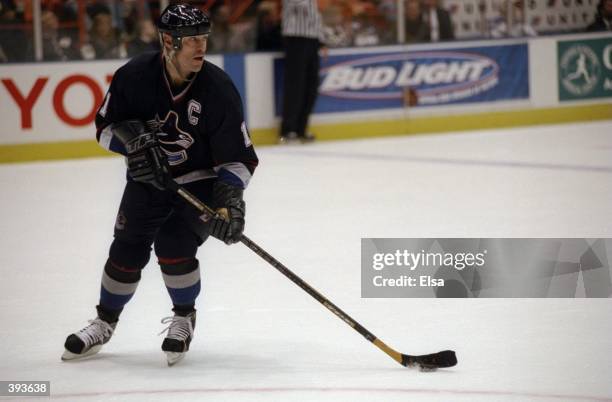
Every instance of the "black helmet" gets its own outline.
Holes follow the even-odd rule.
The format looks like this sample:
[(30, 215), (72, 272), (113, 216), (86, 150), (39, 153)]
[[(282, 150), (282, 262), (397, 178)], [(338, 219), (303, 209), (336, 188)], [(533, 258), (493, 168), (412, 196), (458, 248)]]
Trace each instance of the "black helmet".
[(167, 33), (171, 35), (173, 39), (173, 46), (176, 50), (181, 48), (181, 39), (188, 36), (209, 35), (211, 28), (211, 23), (208, 15), (199, 9), (193, 6), (185, 4), (174, 4), (168, 6), (161, 14), (157, 25), (160, 33)]

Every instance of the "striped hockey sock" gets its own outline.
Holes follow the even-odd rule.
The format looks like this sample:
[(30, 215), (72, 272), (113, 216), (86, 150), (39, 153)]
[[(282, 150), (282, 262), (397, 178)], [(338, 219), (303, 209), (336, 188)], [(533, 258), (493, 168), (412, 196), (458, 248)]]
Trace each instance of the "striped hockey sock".
[(135, 269), (122, 267), (114, 263), (109, 259), (105, 265), (101, 283), (100, 302), (98, 309), (99, 316), (106, 321), (111, 322), (117, 321), (119, 315), (134, 294), (138, 285), (141, 275), (141, 269)]
[(194, 310), (195, 301), (200, 292), (201, 288), (200, 273), (198, 260), (194, 258), (190, 258), (172, 259), (159, 257), (159, 262), (162, 272), (164, 281), (169, 294), (174, 305), (174, 312), (180, 315), (187, 315)]

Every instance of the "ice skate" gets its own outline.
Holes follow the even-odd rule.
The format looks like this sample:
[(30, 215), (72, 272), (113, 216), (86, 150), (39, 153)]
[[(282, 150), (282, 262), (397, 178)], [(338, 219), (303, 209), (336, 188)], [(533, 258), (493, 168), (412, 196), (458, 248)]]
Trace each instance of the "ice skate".
[(280, 136), (279, 140), (279, 144), (284, 145), (293, 145), (300, 144), (300, 138), (296, 132), (290, 132)]
[(89, 321), (89, 325), (79, 331), (68, 336), (65, 342), (65, 350), (61, 358), (64, 361), (80, 359), (93, 355), (99, 352), (103, 345), (110, 340), (116, 326), (116, 322), (111, 324), (103, 320), (99, 318)]
[(170, 324), (159, 334), (161, 334), (167, 331), (167, 335), (162, 344), (162, 349), (166, 354), (168, 365), (171, 366), (182, 360), (189, 349), (190, 343), (193, 337), (196, 317), (196, 313), (195, 311), (186, 316), (175, 315), (173, 316), (162, 318), (162, 324)]
[(303, 136), (300, 137), (300, 140), (302, 144), (306, 144), (314, 142), (316, 139), (316, 137), (312, 132), (306, 131)]

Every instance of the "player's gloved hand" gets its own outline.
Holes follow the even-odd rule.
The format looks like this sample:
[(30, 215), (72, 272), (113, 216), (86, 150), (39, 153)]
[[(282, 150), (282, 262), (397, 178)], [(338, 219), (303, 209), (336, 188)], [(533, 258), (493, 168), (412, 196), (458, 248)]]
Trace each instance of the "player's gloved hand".
[(144, 183), (148, 183), (161, 190), (165, 190), (172, 178), (169, 167), (166, 155), (160, 147), (155, 134), (142, 122), (138, 120), (130, 120), (113, 124), (112, 130), (114, 135), (123, 143), (126, 149), (127, 153), (128, 175), (135, 181)]
[(227, 244), (232, 244), (240, 241), (245, 225), (245, 203), (242, 198), (243, 190), (237, 187), (220, 182), (216, 182), (213, 189), (213, 196), (215, 204), (219, 207), (211, 221), (212, 228), (211, 235), (223, 241)]
[(171, 178), (167, 158), (165, 154), (157, 144), (150, 147), (128, 155), (128, 173), (133, 180), (139, 182), (148, 183), (160, 190), (164, 190), (168, 188), (168, 183)]

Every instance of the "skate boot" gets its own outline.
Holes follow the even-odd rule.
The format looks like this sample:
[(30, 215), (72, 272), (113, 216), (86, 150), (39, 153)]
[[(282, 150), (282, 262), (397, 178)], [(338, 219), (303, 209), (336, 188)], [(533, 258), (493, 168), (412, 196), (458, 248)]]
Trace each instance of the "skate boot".
[(167, 331), (166, 337), (164, 340), (162, 346), (162, 350), (166, 353), (168, 365), (171, 366), (184, 358), (185, 354), (189, 349), (189, 346), (193, 336), (196, 318), (196, 312), (194, 311), (186, 316), (183, 316), (175, 314), (174, 316), (166, 317), (161, 320), (161, 324), (170, 324), (159, 335)]
[(299, 144), (300, 142), (300, 138), (296, 132), (288, 132), (288, 133), (281, 135), (279, 139), (279, 144), (284, 145), (292, 145)]
[(304, 144), (306, 144), (314, 142), (316, 139), (316, 137), (312, 132), (306, 131), (303, 136), (300, 136), (300, 141)]
[(103, 344), (107, 343), (111, 338), (117, 323), (109, 323), (97, 317), (96, 319), (89, 321), (89, 325), (79, 331), (68, 336), (65, 342), (65, 350), (61, 358), (65, 361), (79, 359), (93, 355), (99, 352)]

